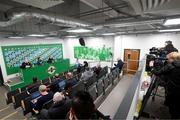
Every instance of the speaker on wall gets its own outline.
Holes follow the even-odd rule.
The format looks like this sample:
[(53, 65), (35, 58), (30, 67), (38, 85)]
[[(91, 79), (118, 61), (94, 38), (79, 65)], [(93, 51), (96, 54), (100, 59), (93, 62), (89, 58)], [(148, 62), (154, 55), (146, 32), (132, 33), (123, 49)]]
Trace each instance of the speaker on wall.
[(79, 38), (79, 42), (81, 46), (85, 46), (85, 42), (83, 38)]

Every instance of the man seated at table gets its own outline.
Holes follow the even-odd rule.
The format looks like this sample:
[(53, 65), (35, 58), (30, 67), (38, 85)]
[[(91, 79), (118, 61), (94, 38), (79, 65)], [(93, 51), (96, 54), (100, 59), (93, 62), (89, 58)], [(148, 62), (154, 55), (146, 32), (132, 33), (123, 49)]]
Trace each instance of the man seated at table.
[(45, 85), (40, 85), (39, 87), (39, 91), (41, 95), (42, 96), (38, 99), (35, 99), (34, 102), (35, 106), (34, 106), (33, 110), (35, 113), (39, 113), (39, 111), (41, 111), (43, 104), (47, 102), (53, 98), (53, 93), (51, 92), (48, 93), (47, 88)]
[(54, 60), (50, 55), (47, 61), (47, 63), (51, 64), (52, 62), (53, 64), (53, 60)]
[(37, 59), (37, 65), (42, 65), (43, 63), (43, 59), (39, 56)]
[(22, 65), (19, 67), (23, 69), (32, 67), (32, 64), (26, 59), (22, 64)]

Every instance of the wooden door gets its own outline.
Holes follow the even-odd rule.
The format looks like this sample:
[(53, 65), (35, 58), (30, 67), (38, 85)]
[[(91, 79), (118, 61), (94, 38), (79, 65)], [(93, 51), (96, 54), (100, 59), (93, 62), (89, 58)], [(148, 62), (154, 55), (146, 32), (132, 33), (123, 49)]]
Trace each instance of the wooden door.
[(124, 52), (124, 63), (125, 61), (124, 69), (125, 67), (124, 72), (124, 73), (135, 74), (138, 68), (139, 64), (140, 50), (141, 49), (125, 49)]

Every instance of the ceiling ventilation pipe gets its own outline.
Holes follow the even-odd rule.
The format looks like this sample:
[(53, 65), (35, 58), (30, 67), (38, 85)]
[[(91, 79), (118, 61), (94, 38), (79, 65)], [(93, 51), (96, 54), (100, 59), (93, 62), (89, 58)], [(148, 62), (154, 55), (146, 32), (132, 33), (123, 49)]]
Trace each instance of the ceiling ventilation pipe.
[(75, 27), (87, 27), (93, 25), (86, 22), (79, 20), (69, 17), (60, 15), (57, 15), (49, 13), (45, 13), (31, 12), (20, 12), (18, 13), (13, 13), (9, 20), (7, 21), (0, 21), (0, 27), (7, 27), (23, 21), (28, 19), (33, 18), (44, 19), (49, 21), (53, 23), (54, 24), (61, 26), (64, 25), (62, 26)]

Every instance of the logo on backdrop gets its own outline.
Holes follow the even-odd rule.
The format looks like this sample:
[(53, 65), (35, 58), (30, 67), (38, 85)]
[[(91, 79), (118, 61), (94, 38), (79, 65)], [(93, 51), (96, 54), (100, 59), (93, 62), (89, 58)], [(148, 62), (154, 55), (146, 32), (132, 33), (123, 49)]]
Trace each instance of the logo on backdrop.
[(48, 73), (51, 74), (55, 73), (56, 69), (54, 66), (50, 66), (48, 69)]

